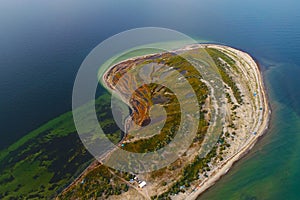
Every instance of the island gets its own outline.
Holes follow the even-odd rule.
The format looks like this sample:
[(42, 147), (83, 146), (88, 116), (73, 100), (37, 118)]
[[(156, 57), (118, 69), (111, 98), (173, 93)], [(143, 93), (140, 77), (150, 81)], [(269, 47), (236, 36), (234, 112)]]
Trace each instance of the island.
[[(214, 44), (194, 44), (169, 52), (163, 52), (131, 58), (115, 64), (105, 71), (102, 78), (102, 83), (109, 92), (116, 92), (123, 101), (127, 104), (131, 111), (124, 124), (125, 131), (120, 139), (110, 139), (118, 146), (100, 160), (94, 161), (55, 198), (60, 199), (154, 199), (195, 199), (229, 171), (232, 165), (246, 154), (255, 144), (268, 128), (271, 113), (259, 65), (255, 61), (248, 53), (227, 46)], [(197, 126), (196, 132), (188, 149), (174, 162), (165, 167), (145, 173), (137, 173), (107, 167), (104, 163), (108, 160), (119, 159), (117, 149), (135, 153), (144, 153), (157, 151), (167, 145), (175, 138), (180, 126), (182, 112), (181, 107), (191, 108), (192, 99), (197, 100), (198, 110), (194, 110), (195, 115), (189, 115), (192, 119), (197, 114)], [(172, 81), (178, 92), (176, 93), (166, 86), (153, 81), (157, 79), (168, 79)], [(166, 118), (161, 117), (161, 112), (152, 112), (153, 105), (160, 105), (158, 110), (163, 109)], [(205, 52), (209, 56), (209, 60), (201, 60), (198, 55), (200, 51)], [(191, 93), (185, 88), (187, 83), (195, 93)], [(206, 67), (214, 65), (214, 73)], [(210, 147), (204, 155), (203, 147)], [(140, 131), (143, 127), (148, 127), (147, 131)], [(186, 132), (193, 127), (185, 127)], [(179, 94), (185, 98), (178, 98)]]

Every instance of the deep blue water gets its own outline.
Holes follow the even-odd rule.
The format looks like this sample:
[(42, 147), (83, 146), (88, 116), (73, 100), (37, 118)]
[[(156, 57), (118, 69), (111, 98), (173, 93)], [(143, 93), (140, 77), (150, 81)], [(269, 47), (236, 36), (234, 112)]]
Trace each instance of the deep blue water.
[(182, 1), (178, 0), (160, 1), (135, 1), (131, 0), (117, 1), (74, 1), (68, 0), (40, 1), (26, 0), (22, 1), (2, 0), (0, 6), (0, 121), (1, 132), (0, 149), (3, 149), (27, 133), (50, 119), (71, 109), (71, 98), (73, 83), (78, 69), (85, 56), (99, 43), (108, 37), (122, 31), (133, 28), (148, 26), (155, 26), (175, 29), (196, 38), (219, 42), (245, 50), (255, 57), (262, 65), (274, 112), (271, 129), (248, 156), (242, 160), (214, 187), (200, 198), (204, 199), (278, 199), (299, 199), (298, 191), (300, 174), (298, 168), (300, 164), (300, 109), (300, 77), (300, 11), (300, 2), (296, 0), (281, 1), (277, 0), (248, 0), (244, 1), (232, 0), (204, 0)]

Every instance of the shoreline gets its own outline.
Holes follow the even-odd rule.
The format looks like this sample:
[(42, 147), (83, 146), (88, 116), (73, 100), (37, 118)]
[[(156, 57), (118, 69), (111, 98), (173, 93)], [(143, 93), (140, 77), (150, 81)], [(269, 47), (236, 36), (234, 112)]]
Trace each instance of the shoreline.
[[(268, 96), (266, 90), (265, 84), (259, 64), (251, 55), (244, 51), (233, 47), (217, 44), (210, 44), (202, 44), (190, 45), (186, 47), (172, 51), (170, 52), (175, 52), (204, 47), (212, 47), (212, 48), (228, 50), (232, 52), (237, 52), (242, 55), (243, 58), (250, 58), (251, 64), (249, 64), (254, 71), (257, 81), (258, 85), (258, 89), (261, 97), (260, 102), (264, 109), (262, 113), (262, 118), (258, 128), (257, 134), (244, 144), (239, 151), (234, 154), (225, 160), (222, 164), (212, 171), (212, 175), (205, 179), (199, 184), (196, 185), (196, 190), (188, 194), (188, 191), (182, 194), (187, 195), (186, 199), (196, 199), (200, 196), (217, 182), (221, 178), (228, 173), (228, 172), (233, 166), (237, 162), (247, 154), (263, 136), (268, 130), (270, 125), (271, 117), (271, 107)], [(129, 61), (133, 61), (137, 59), (137, 58), (144, 59), (153, 55), (160, 55), (165, 52), (157, 53), (134, 57), (121, 61), (109, 67), (102, 76), (102, 83), (105, 88), (109, 90), (115, 89), (108, 85), (106, 81), (108, 76), (111, 69), (121, 63)]]
[(262, 94), (263, 102), (265, 109), (263, 116), (263, 120), (265, 123), (259, 127), (262, 128), (260, 127), (264, 128), (258, 132), (257, 135), (244, 145), (241, 151), (238, 152), (225, 161), (221, 166), (217, 168), (216, 173), (210, 177), (209, 177), (202, 182), (198, 185), (199, 189), (186, 198), (187, 199), (193, 200), (198, 198), (199, 197), (206, 191), (210, 188), (219, 180), (228, 173), (235, 163), (236, 163), (241, 159), (248, 154), (255, 145), (265, 134), (268, 130), (270, 125), (271, 118), (271, 114), (272, 112), (270, 103), (268, 100), (269, 98), (266, 91), (265, 83), (263, 79), (261, 68), (259, 66), (258, 61), (254, 60), (252, 56), (246, 52), (230, 47), (222, 45), (217, 45), (215, 46), (222, 47), (232, 49), (242, 52), (242, 53), (247, 55), (254, 61), (255, 65), (255, 72), (259, 79), (259, 83)]

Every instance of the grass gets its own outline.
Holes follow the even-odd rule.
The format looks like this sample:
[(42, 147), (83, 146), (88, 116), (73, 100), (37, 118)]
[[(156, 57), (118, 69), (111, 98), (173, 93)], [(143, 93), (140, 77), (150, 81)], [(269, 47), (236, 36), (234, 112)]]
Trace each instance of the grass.
[(239, 104), (242, 104), (243, 102), (243, 101), (240, 90), (239, 89), (232, 78), (226, 71), (226, 68), (222, 63), (219, 58), (220, 58), (225, 61), (228, 65), (234, 69), (237, 69), (235, 62), (235, 61), (225, 54), (220, 51), (216, 49), (207, 48), (206, 50), (207, 52), (212, 58), (216, 64), (222, 79), (232, 90), (233, 92), (233, 94)]

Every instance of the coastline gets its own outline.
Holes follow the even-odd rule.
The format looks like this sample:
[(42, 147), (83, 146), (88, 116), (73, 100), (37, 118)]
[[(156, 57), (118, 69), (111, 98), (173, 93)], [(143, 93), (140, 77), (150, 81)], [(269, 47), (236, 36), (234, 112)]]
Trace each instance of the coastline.
[[(201, 44), (197, 45), (193, 45), (195, 49), (203, 46), (208, 47), (227, 50), (238, 53), (243, 58), (246, 60), (249, 59), (251, 64), (252, 69), (254, 70), (257, 81), (259, 85), (259, 91), (261, 98), (261, 103), (264, 108), (261, 121), (256, 135), (244, 144), (240, 150), (225, 160), (222, 164), (212, 171), (212, 175), (205, 179), (199, 184), (197, 186), (195, 190), (188, 194), (188, 190), (184, 195), (188, 195), (184, 199), (195, 199), (202, 194), (212, 186), (223, 176), (231, 169), (234, 164), (248, 153), (254, 146), (261, 137), (265, 134), (268, 129), (270, 123), (271, 111), (270, 103), (268, 102), (268, 98), (261, 70), (258, 63), (254, 60), (252, 56), (245, 52), (228, 46), (216, 44)], [(116, 66), (120, 63), (128, 61), (132, 61), (138, 58), (144, 59), (153, 55), (159, 55), (162, 53), (155, 53), (142, 56), (133, 57), (119, 62), (109, 67), (101, 77), (102, 83), (105, 88), (109, 90), (115, 89), (108, 85), (106, 81), (108, 76), (111, 69)], [(174, 52), (191, 49), (191, 47), (189, 46), (174, 51)]]
[[(271, 109), (270, 105), (266, 91), (265, 84), (263, 78), (262, 73), (257, 62), (247, 53), (243, 51), (239, 50), (238, 50), (251, 58), (255, 64), (254, 66), (256, 74), (259, 79), (259, 83), (263, 99), (264, 108), (265, 108), (263, 120), (264, 120), (264, 124), (260, 127), (261, 129), (253, 139), (244, 145), (243, 149), (235, 154), (225, 161), (223, 165), (219, 166), (214, 175), (206, 179), (200, 184), (196, 188), (200, 188), (185, 199), (195, 200), (211, 187), (220, 179), (225, 175), (226, 175), (233, 165), (246, 155), (255, 145), (263, 136), (268, 130), (270, 123), (271, 113)], [(236, 49), (222, 45), (218, 45), (216, 46), (221, 46), (225, 48), (225, 49), (228, 48), (236, 50)]]

